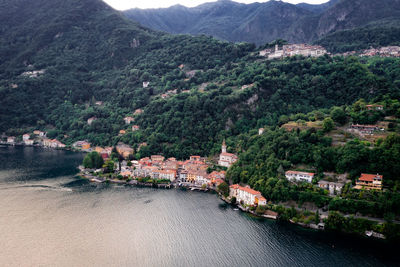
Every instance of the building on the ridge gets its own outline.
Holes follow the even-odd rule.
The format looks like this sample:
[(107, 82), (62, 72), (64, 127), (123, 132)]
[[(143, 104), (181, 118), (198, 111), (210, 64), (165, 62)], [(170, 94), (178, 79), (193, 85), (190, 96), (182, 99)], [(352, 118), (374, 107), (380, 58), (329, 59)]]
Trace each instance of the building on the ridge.
[(357, 179), (355, 189), (378, 190), (382, 190), (383, 186), (383, 176), (378, 174), (361, 174), (361, 176)]
[(230, 186), (229, 193), (230, 197), (236, 197), (237, 202), (242, 203), (245, 205), (266, 205), (266, 199), (262, 196), (261, 192), (254, 190), (249, 187), (244, 187), (239, 185), (239, 184), (235, 184)]
[(218, 165), (223, 166), (228, 168), (234, 163), (238, 160), (238, 158), (235, 154), (229, 153), (227, 153), (225, 140), (224, 140), (221, 148), (221, 153), (219, 157)]
[(311, 173), (298, 171), (292, 171), (290, 170), (285, 173), (286, 178), (291, 181), (305, 182), (312, 183), (312, 181), (315, 175), (315, 173)]

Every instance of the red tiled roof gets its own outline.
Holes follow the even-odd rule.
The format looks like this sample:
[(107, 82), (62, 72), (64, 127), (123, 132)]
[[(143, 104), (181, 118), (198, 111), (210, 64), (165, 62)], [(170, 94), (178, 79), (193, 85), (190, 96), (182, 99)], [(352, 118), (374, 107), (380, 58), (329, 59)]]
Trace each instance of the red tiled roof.
[(233, 184), (235, 185), (231, 185), (230, 188), (234, 189), (238, 189), (249, 193), (253, 195), (260, 195), (261, 197), (261, 192), (255, 190), (248, 187), (243, 187), (237, 184)]
[(377, 177), (381, 179), (383, 179), (383, 176), (381, 175), (375, 174), (377, 175), (373, 174), (361, 174), (360, 178), (359, 179), (360, 181), (364, 181), (373, 182), (374, 178)]
[(230, 153), (223, 152), (225, 153), (221, 153), (220, 155), (232, 157), (238, 157), (234, 154)]

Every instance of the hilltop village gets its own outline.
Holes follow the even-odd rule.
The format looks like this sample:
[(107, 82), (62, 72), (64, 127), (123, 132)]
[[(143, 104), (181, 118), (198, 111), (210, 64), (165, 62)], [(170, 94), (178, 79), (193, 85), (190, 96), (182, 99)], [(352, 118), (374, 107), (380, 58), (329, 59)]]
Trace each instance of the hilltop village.
[[(300, 56), (311, 57), (317, 57), (325, 55), (332, 55), (323, 47), (318, 45), (300, 44), (288, 44), (280, 46), (277, 43), (274, 48), (270, 48), (262, 50), (258, 53), (261, 57), (265, 57), (269, 60), (278, 59), (300, 55)], [(359, 51), (350, 51), (343, 53), (334, 54), (331, 56), (348, 56), (355, 55), (363, 57), (371, 57), (375, 56), (384, 57), (400, 57), (400, 46), (386, 46), (388, 47), (372, 48)]]

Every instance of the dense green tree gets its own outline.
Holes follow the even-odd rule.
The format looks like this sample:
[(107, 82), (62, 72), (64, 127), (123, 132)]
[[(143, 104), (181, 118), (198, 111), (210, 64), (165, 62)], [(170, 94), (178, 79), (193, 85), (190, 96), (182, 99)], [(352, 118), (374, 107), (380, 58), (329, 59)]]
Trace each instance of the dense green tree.
[(85, 168), (93, 168), (97, 169), (102, 167), (104, 163), (103, 159), (98, 152), (91, 152), (86, 155), (83, 161), (83, 164)]

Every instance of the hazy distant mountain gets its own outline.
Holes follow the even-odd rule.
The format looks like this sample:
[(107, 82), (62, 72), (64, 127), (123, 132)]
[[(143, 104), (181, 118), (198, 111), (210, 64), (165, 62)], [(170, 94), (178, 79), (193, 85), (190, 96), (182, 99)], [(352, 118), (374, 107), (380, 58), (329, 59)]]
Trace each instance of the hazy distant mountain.
[(192, 8), (177, 5), (169, 8), (155, 9), (132, 9), (124, 12), (127, 17), (153, 29), (174, 33), (204, 34), (231, 41), (244, 41), (262, 44), (279, 38), (294, 42), (308, 42), (316, 40), (327, 34), (341, 30), (364, 26), (372, 22), (400, 17), (400, 0), (335, 0), (319, 5), (302, 4), (294, 5), (279, 1), (271, 1), (263, 3), (242, 4), (228, 0), (218, 0), (220, 1), (205, 4)]

